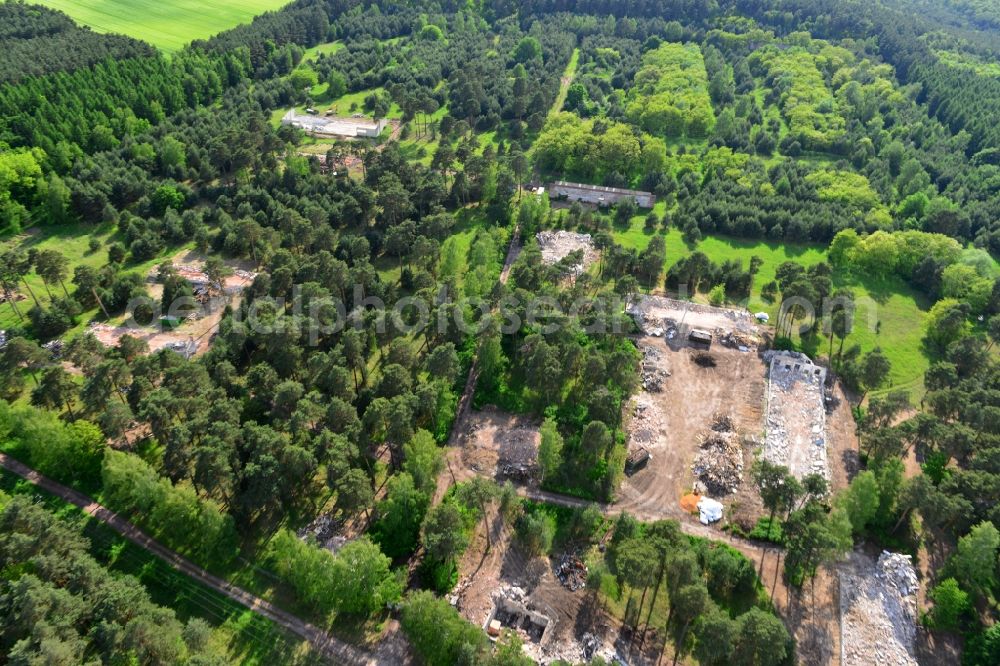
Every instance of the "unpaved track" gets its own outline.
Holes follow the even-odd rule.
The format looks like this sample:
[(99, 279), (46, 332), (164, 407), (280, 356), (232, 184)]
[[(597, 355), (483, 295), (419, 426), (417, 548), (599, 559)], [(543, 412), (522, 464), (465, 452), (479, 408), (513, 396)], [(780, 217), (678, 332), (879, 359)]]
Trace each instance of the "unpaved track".
[(376, 658), (331, 636), (320, 629), (277, 607), (269, 602), (209, 573), (151, 538), (121, 516), (97, 503), (87, 496), (50, 479), (5, 454), (0, 453), (0, 466), (54, 495), (80, 508), (86, 513), (110, 527), (133, 543), (154, 554), (172, 567), (281, 626), (309, 642), (318, 653), (326, 657), (334, 664), (370, 664), (391, 663)]

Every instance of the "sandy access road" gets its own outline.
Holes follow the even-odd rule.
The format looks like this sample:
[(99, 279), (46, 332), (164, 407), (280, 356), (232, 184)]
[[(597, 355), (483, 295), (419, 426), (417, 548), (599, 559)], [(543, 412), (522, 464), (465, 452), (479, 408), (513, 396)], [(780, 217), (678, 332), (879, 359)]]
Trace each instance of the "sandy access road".
[(209, 573), (151, 538), (121, 516), (97, 503), (87, 496), (50, 479), (5, 454), (0, 453), (0, 466), (81, 509), (86, 513), (110, 527), (130, 541), (165, 561), (170, 566), (292, 632), (310, 643), (317, 652), (334, 664), (381, 664), (400, 663), (395, 659), (386, 659), (369, 654), (337, 639), (311, 624), (281, 609), (267, 601)]

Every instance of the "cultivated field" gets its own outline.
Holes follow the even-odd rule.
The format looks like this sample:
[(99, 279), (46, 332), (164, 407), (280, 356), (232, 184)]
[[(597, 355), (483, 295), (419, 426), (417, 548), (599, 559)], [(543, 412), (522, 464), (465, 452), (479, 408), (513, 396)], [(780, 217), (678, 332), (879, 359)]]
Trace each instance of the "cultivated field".
[(173, 52), (195, 39), (206, 38), (241, 23), (249, 22), (253, 17), (266, 11), (277, 9), (288, 3), (288, 0), (218, 0), (208, 3), (191, 0), (38, 0), (39, 4), (63, 11), (79, 23), (89, 26), (98, 32), (124, 34), (146, 41), (167, 52)]

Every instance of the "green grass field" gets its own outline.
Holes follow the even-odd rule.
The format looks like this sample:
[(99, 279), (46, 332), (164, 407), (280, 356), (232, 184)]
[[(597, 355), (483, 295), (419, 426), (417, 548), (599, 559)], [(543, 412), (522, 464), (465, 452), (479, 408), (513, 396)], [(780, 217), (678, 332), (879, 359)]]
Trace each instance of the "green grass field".
[(79, 23), (104, 33), (121, 33), (146, 41), (167, 52), (174, 52), (195, 39), (205, 38), (242, 23), (248, 23), (255, 16), (269, 10), (275, 10), (287, 4), (289, 0), (219, 0), (209, 3), (192, 0), (36, 0), (40, 4), (63, 11)]
[[(856, 343), (865, 352), (879, 346), (892, 363), (891, 380), (893, 389), (908, 389), (916, 398), (922, 390), (924, 373), (930, 365), (923, 348), (924, 322), (930, 305), (924, 297), (898, 278), (875, 279), (866, 276), (860, 277), (836, 271), (834, 275), (834, 288), (847, 287), (854, 291), (857, 305), (854, 329), (845, 341), (845, 349)], [(824, 246), (743, 240), (714, 236), (705, 237), (696, 247), (687, 246), (679, 230), (672, 227), (666, 235), (666, 269), (695, 250), (700, 250), (717, 264), (727, 260), (740, 260), (746, 268), (752, 256), (757, 255), (763, 262), (754, 282), (749, 303), (740, 303), (753, 312), (766, 311), (774, 322), (781, 302), (768, 303), (761, 298), (761, 287), (774, 279), (777, 266), (786, 261), (793, 261), (808, 266), (826, 259), (826, 250)], [(624, 246), (644, 249), (652, 236), (643, 230), (644, 217), (640, 216), (633, 219), (629, 229), (616, 231), (613, 236)], [(801, 350), (814, 357), (827, 356), (829, 341), (823, 334), (802, 340), (796, 336), (796, 342)], [(707, 300), (702, 294), (697, 300)]]

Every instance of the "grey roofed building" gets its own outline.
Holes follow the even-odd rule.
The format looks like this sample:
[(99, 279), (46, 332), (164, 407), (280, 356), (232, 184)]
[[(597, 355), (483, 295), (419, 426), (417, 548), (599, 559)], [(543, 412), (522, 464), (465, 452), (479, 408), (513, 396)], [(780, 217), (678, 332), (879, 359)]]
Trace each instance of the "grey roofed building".
[(625, 198), (633, 198), (641, 208), (651, 208), (655, 205), (656, 199), (655, 195), (650, 192), (566, 182), (562, 181), (556, 181), (548, 188), (551, 198), (565, 198), (572, 201), (578, 201), (600, 206), (610, 206)]
[(322, 117), (310, 115), (297, 115), (294, 109), (290, 109), (281, 120), (282, 124), (287, 125), (301, 129), (313, 136), (321, 136), (355, 138), (378, 138), (389, 123), (385, 117), (375, 121), (365, 117), (358, 118), (330, 117)]

